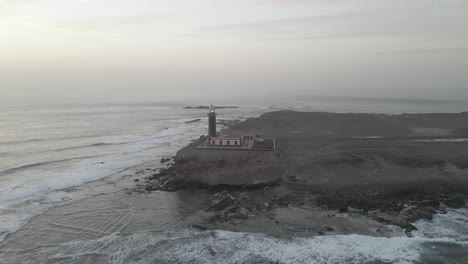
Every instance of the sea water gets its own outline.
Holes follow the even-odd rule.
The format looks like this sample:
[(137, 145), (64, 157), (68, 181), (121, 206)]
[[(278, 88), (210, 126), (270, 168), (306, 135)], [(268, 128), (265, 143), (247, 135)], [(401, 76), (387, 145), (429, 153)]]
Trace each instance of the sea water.
[[(206, 109), (184, 109), (185, 105), (199, 105), (193, 102), (179, 103), (79, 103), (29, 104), (13, 103), (3, 104), (0, 109), (0, 240), (19, 229), (33, 218), (54, 207), (66, 204), (100, 192), (99, 188), (93, 188), (93, 182), (161, 158), (174, 155), (176, 151), (206, 133)], [(94, 262), (104, 259), (117, 263), (144, 263), (151, 259), (158, 259), (164, 262), (195, 262), (198, 258), (200, 263), (235, 262), (325, 263), (330, 262), (359, 262), (373, 261), (379, 263), (444, 262), (461, 263), (468, 262), (467, 235), (467, 212), (462, 210), (438, 216), (431, 222), (420, 221), (414, 238), (376, 238), (357, 235), (282, 239), (269, 237), (260, 234), (234, 233), (225, 231), (193, 232), (189, 230), (161, 232), (140, 232), (125, 235), (113, 234), (94, 240), (51, 245), (21, 255), (21, 263), (37, 263), (36, 255), (56, 257), (42, 259), (43, 263), (55, 263), (57, 259), (63, 258), (63, 263)], [(338, 98), (305, 98), (271, 102), (249, 102), (235, 103), (239, 108), (218, 110), (219, 118), (230, 120), (253, 117), (269, 111), (285, 109), (312, 111), (383, 113), (395, 114), (407, 112), (460, 112), (468, 110), (468, 103), (456, 101), (369, 100)], [(82, 186), (86, 183), (91, 186), (84, 191), (71, 193), (66, 191), (70, 187)], [(0, 251), (0, 258), (12, 261), (20, 256)]]

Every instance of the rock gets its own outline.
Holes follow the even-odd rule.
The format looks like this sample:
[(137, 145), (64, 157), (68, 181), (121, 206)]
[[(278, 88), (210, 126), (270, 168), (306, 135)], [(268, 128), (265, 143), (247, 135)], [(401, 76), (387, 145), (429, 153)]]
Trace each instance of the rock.
[(139, 182), (139, 179), (134, 179), (134, 182)]
[(339, 213), (344, 213), (348, 212), (348, 207), (346, 206), (341, 207), (339, 209)]
[(386, 223), (386, 220), (382, 217), (377, 217), (373, 219), (377, 221), (377, 222)]
[(334, 231), (334, 228), (327, 226), (325, 227), (325, 231), (329, 232)]
[(244, 219), (248, 219), (248, 215), (246, 214), (240, 213), (240, 212), (234, 215), (232, 215), (232, 218), (242, 219), (246, 220)]
[(405, 223), (400, 223), (400, 227), (403, 228), (406, 235), (412, 237), (412, 233), (410, 232), (417, 230), (418, 230), (415, 226), (407, 222), (403, 222)]
[(193, 120), (187, 121), (184, 123), (188, 124), (197, 122), (201, 120), (202, 119), (195, 119)]
[(294, 182), (298, 182), (298, 180), (295, 175), (291, 176), (288, 177), (289, 181)]
[(145, 187), (145, 191), (151, 192), (152, 191), (160, 190), (159, 186), (155, 185), (147, 184)]
[(229, 206), (230, 206), (234, 204), (234, 200), (231, 196), (227, 196), (220, 201), (213, 205), (209, 210), (212, 211), (220, 211), (225, 209)]
[(207, 228), (203, 226), (195, 224), (191, 225), (191, 227), (204, 231), (208, 229)]
[(291, 193), (289, 193), (283, 196), (278, 199), (278, 205), (288, 206), (291, 205), (303, 205), (304, 203), (303, 197), (300, 195), (295, 194)]
[(319, 207), (325, 205), (329, 208), (340, 208), (345, 206), (345, 204), (343, 200), (330, 196), (321, 195), (316, 198), (316, 202)]
[(459, 197), (454, 197), (456, 198), (450, 198), (443, 202), (448, 206), (448, 207), (458, 209), (464, 207), (466, 204), (465, 200)]
[(165, 163), (171, 160), (170, 158), (163, 158), (165, 157), (161, 158), (160, 162), (163, 163)]
[(185, 185), (185, 183), (184, 181), (176, 180), (167, 180), (164, 184), (163, 189), (166, 191), (174, 191), (180, 188)]

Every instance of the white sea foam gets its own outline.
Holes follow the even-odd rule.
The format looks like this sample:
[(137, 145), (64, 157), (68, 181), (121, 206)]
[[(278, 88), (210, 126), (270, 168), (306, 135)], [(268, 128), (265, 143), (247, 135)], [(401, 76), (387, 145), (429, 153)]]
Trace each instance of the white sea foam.
[(414, 224), (417, 230), (412, 232), (413, 236), (428, 238), (445, 238), (452, 239), (458, 241), (468, 241), (468, 209), (448, 209), (447, 213), (437, 214), (434, 215), (432, 220), (419, 220)]
[(35, 216), (43, 213), (51, 207), (62, 205), (71, 201), (98, 194), (102, 190), (89, 190), (69, 192), (63, 190), (70, 187), (79, 186), (87, 182), (95, 181), (146, 162), (157, 160), (164, 156), (174, 155), (177, 150), (186, 145), (193, 139), (203, 134), (204, 124), (186, 124), (182, 119), (167, 120), (167, 129), (161, 129), (158, 133), (138, 138), (129, 139), (127, 144), (119, 144), (110, 151), (102, 150), (110, 153), (79, 160), (75, 160), (49, 166), (33, 168), (29, 170), (19, 171), (14, 174), (1, 177), (0, 194), (0, 237), (0, 242), (7, 235), (17, 230)]
[[(94, 240), (73, 242), (56, 245), (49, 245), (16, 255), (7, 252), (2, 256), (9, 261), (20, 255), (22, 263), (48, 263), (59, 260), (68, 263), (94, 262), (119, 263), (268, 263), (272, 262), (287, 263), (355, 263), (372, 262), (395, 263), (411, 263), (418, 261), (424, 249), (423, 244), (427, 242), (453, 242), (446, 239), (437, 239), (398, 237), (389, 238), (355, 235), (325, 236), (309, 238), (293, 238), (289, 239), (275, 238), (259, 234), (222, 231), (191, 232), (189, 229), (177, 232), (140, 232), (127, 235), (114, 234)], [(47, 256), (39, 260), (34, 256)]]
[[(72, 193), (63, 189), (101, 179), (149, 162), (158, 161), (161, 157), (174, 155), (178, 150), (205, 133), (206, 122), (186, 122), (205, 116), (205, 111), (187, 110), (172, 106), (130, 107), (115, 106), (110, 108), (77, 109), (59, 108), (53, 111), (15, 112), (15, 117), (5, 116), (5, 120), (12, 118), (11, 122), (17, 122), (22, 132), (10, 133), (1, 139), (14, 143), (3, 147), (9, 154), (2, 161), (0, 183), (0, 242), (8, 234), (17, 230), (33, 217), (43, 213), (50, 208), (101, 193), (104, 185), (97, 187), (76, 188)], [(237, 109), (227, 112), (223, 119), (236, 119), (239, 115), (243, 116), (258, 115), (260, 110)], [(73, 114), (77, 119), (70, 119), (68, 114)], [(39, 129), (25, 129), (32, 126)]]
[(442, 138), (438, 139), (416, 139), (412, 141), (427, 142), (468, 142), (468, 139), (466, 138)]

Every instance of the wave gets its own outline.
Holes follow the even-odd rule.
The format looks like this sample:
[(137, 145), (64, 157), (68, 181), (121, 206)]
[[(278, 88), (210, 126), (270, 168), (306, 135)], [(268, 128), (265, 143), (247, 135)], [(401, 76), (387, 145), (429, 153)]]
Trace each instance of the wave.
[(86, 138), (90, 138), (102, 136), (103, 135), (92, 135), (90, 136), (82, 136), (64, 137), (44, 138), (39, 138), (24, 140), (16, 140), (0, 142), (0, 145), (10, 145), (26, 143), (43, 142), (47, 141), (62, 140), (75, 139)]
[(78, 139), (89, 138), (93, 138), (105, 136), (120, 135), (118, 134), (95, 134), (93, 135), (70, 136), (57, 137), (49, 138), (36, 138), (24, 140), (18, 140), (6, 141), (0, 142), (0, 145), (10, 145), (26, 143), (43, 142), (50, 141), (63, 140)]
[(98, 157), (103, 155), (98, 155), (96, 156), (84, 156), (72, 158), (56, 160), (41, 162), (30, 164), (20, 166), (11, 168), (1, 171), (0, 170), (0, 175), (5, 175), (24, 170), (29, 169), (35, 167), (45, 166), (47, 165), (59, 163), (76, 160), (80, 160), (85, 159)]
[(109, 143), (99, 142), (101, 143), (96, 143), (85, 145), (75, 146), (62, 148), (56, 149), (54, 150), (56, 151), (71, 150), (84, 148), (93, 147), (107, 146), (118, 145), (127, 144), (125, 143)]
[(435, 238), (442, 237), (453, 239), (459, 241), (468, 242), (468, 209), (464, 208), (460, 209), (447, 209), (447, 213), (434, 214), (432, 220), (427, 220), (423, 219), (418, 221), (413, 224), (418, 229), (412, 232), (413, 235), (419, 237)]
[[(4, 259), (18, 261), (22, 263), (90, 263), (259, 263), (406, 263), (419, 262), (427, 250), (434, 250), (434, 245), (440, 245), (444, 247), (455, 244), (463, 245), (457, 249), (467, 251), (466, 244), (446, 239), (438, 239), (395, 237), (391, 238), (354, 235), (323, 236), (308, 238), (276, 238), (261, 234), (223, 231), (203, 231), (183, 230), (174, 232), (143, 231), (124, 235), (116, 233), (93, 240), (70, 242), (54, 245), (46, 245), (22, 251), (6, 252), (0, 252)], [(432, 246), (428, 247), (429, 242)]]

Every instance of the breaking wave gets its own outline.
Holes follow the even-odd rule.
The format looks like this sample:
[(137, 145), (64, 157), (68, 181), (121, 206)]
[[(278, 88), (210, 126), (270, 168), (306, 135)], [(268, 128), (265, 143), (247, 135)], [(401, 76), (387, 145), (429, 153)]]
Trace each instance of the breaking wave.
[[(21, 257), (15, 260), (24, 263), (172, 263), (370, 263), (410, 263), (419, 262), (428, 248), (427, 243), (446, 245), (457, 244), (466, 248), (466, 244), (448, 239), (439, 239), (396, 237), (390, 238), (355, 235), (322, 236), (310, 238), (276, 238), (260, 234), (223, 231), (211, 231), (195, 232), (191, 230), (184, 230), (175, 232), (164, 232), (148, 231), (129, 234), (113, 234), (94, 240), (71, 242), (55, 245), (46, 245), (14, 254), (7, 252), (0, 253), (6, 261)], [(35, 258), (35, 256), (44, 256), (44, 258)]]
[(100, 156), (84, 156), (80, 157), (77, 157), (65, 159), (55, 160), (30, 164), (20, 166), (12, 168), (7, 169), (2, 171), (0, 171), (0, 175), (5, 175), (19, 171), (29, 169), (35, 167), (44, 166), (52, 164), (60, 163), (65, 162), (76, 160), (79, 160), (93, 158), (98, 157)]

